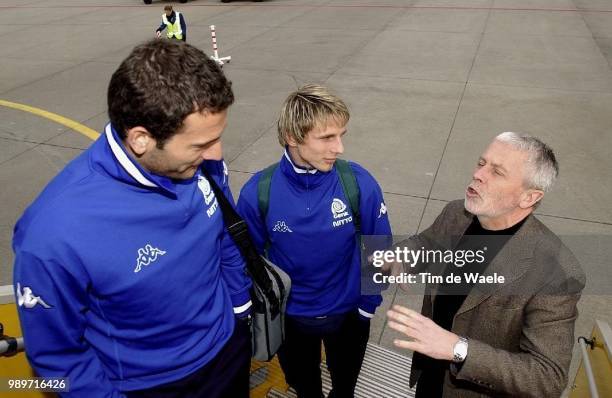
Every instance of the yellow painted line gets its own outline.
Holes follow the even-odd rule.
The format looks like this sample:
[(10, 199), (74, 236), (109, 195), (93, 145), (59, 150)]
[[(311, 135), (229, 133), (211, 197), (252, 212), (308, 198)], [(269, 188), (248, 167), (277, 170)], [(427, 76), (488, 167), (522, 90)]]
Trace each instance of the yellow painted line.
[(59, 124), (63, 125), (80, 133), (93, 140), (97, 140), (99, 133), (92, 129), (76, 121), (67, 118), (58, 114), (47, 111), (43, 109), (30, 106), (23, 104), (6, 101), (0, 99), (0, 106), (3, 106), (14, 109), (31, 113), (36, 115), (53, 121)]

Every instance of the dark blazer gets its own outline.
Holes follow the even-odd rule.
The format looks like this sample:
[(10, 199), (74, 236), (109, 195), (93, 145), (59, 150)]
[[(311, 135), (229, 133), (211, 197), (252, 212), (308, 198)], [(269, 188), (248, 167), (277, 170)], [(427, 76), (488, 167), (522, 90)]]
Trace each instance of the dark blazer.
[[(445, 376), (443, 397), (495, 397), (506, 396), (547, 398), (560, 396), (567, 383), (567, 377), (574, 341), (574, 323), (577, 316), (576, 305), (585, 283), (585, 276), (576, 259), (559, 238), (534, 216), (530, 215), (514, 236), (510, 239), (486, 268), (485, 275), (502, 274), (506, 279), (503, 285), (487, 285), (486, 289), (472, 289), (453, 319), (452, 332), (469, 338), (468, 356), (460, 368), (451, 365)], [(416, 236), (417, 247), (453, 248), (474, 217), (464, 209), (463, 201), (455, 201), (448, 204), (429, 229)], [(428, 286), (424, 299), (422, 313), (431, 319), (437, 286)], [(415, 352), (409, 384), (414, 387), (422, 371), (423, 357)]]

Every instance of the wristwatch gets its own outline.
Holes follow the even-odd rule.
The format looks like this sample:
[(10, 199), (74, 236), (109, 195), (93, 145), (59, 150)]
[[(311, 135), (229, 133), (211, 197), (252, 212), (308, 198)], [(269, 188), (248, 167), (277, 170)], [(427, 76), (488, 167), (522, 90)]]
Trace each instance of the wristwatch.
[(453, 348), (453, 358), (452, 362), (457, 363), (462, 363), (466, 359), (468, 352), (468, 339), (459, 335), (459, 341), (456, 342)]

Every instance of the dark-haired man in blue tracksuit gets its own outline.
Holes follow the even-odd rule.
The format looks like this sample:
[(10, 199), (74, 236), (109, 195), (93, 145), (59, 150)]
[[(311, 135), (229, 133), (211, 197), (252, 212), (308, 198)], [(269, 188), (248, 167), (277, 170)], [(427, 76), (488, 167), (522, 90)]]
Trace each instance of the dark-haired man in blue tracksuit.
[(114, 73), (108, 88), (109, 123), (95, 143), (61, 171), (24, 213), (16, 225), (13, 243), (15, 254), (14, 280), (19, 315), (29, 362), (40, 377), (66, 377), (70, 390), (59, 395), (65, 398), (174, 398), (195, 397), (218, 398), (248, 398), (251, 349), (249, 322), (251, 282), (245, 274), (245, 263), (226, 229), (210, 179), (230, 198), (227, 168), (222, 160), (221, 136), (234, 98), (230, 83), (213, 60), (197, 48), (173, 41), (154, 39), (135, 48)]
[[(380, 187), (372, 176), (362, 167), (354, 163), (343, 163), (355, 179), (358, 190), (359, 217), (352, 208), (339, 175), (338, 157), (343, 151), (342, 137), (345, 133), (350, 113), (343, 101), (322, 86), (306, 85), (290, 95), (285, 103), (278, 122), (279, 141), (285, 148), (285, 152), (276, 168), (255, 174), (242, 189), (238, 206), (260, 251), (266, 249), (269, 259), (285, 270), (292, 279), (292, 288), (287, 307), (286, 328), (286, 340), (279, 352), (279, 359), (288, 383), (296, 389), (299, 398), (319, 398), (323, 396), (319, 365), (321, 360), (321, 340), (325, 345), (327, 363), (332, 379), (331, 397), (352, 397), (363, 359), (369, 335), (370, 321), (382, 299), (380, 294), (373, 294), (362, 288), (361, 256), (356, 237), (356, 224), (360, 221), (360, 235), (382, 235), (388, 238), (391, 233), (387, 212)], [(266, 173), (270, 179), (267, 208), (262, 209), (260, 194), (262, 187), (260, 181)]]

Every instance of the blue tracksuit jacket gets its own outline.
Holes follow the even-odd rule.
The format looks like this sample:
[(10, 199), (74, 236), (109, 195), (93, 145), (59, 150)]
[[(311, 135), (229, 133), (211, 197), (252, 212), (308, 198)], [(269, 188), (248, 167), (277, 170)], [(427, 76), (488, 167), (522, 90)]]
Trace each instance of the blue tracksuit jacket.
[[(268, 213), (266, 219), (262, 219), (258, 206), (257, 187), (261, 172), (255, 174), (243, 187), (238, 202), (238, 210), (247, 222), (258, 249), (262, 252), (267, 239), (271, 242), (268, 251), (269, 259), (287, 272), (292, 280), (292, 288), (287, 307), (288, 315), (311, 317), (341, 314), (358, 308), (362, 316), (371, 318), (382, 299), (380, 295), (362, 295), (361, 280), (360, 256), (355, 237), (355, 229), (348, 200), (345, 196), (335, 168), (325, 173), (315, 170), (308, 171), (295, 166), (286, 152), (272, 178)], [(362, 235), (383, 235), (390, 237), (391, 231), (386, 208), (380, 187), (372, 176), (362, 167), (351, 162), (350, 164), (360, 188), (360, 206)]]
[[(56, 176), (27, 210), (16, 225), (13, 246), (16, 255), (14, 277), (19, 314), (23, 330), (27, 355), (34, 368), (43, 377), (70, 377), (70, 397), (120, 397), (122, 391), (143, 389), (177, 380), (195, 371), (213, 359), (230, 337), (234, 327), (234, 312), (248, 311), (250, 282), (245, 275), (243, 260), (225, 228), (217, 201), (206, 180), (198, 174), (189, 180), (176, 181), (146, 172), (127, 153), (115, 131), (108, 124), (105, 132), (93, 145)], [(207, 161), (204, 165), (230, 198), (226, 167), (222, 161)]]

